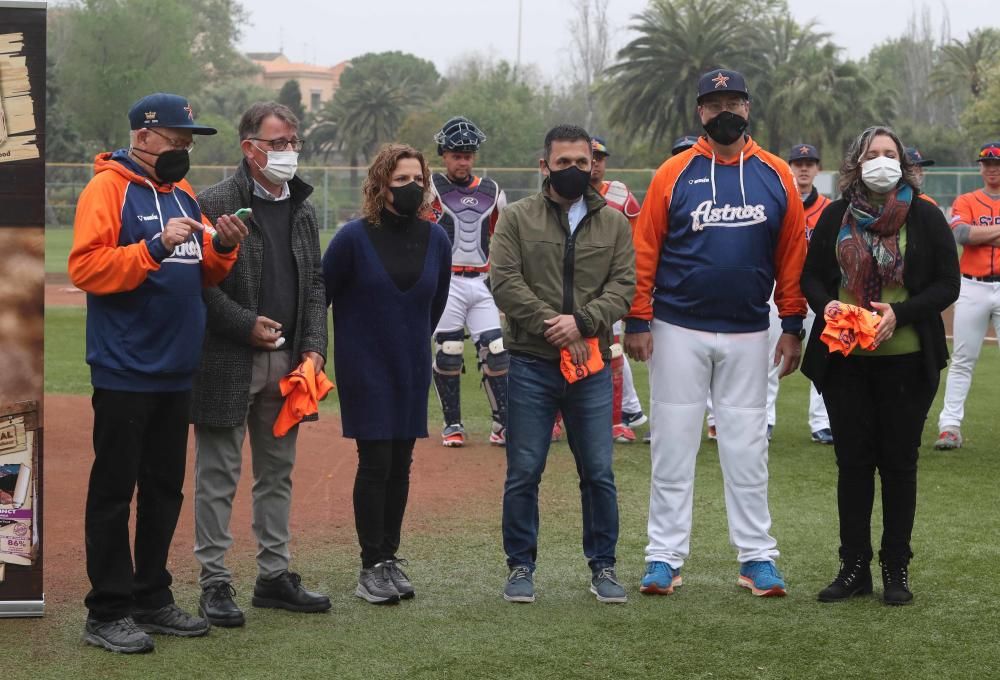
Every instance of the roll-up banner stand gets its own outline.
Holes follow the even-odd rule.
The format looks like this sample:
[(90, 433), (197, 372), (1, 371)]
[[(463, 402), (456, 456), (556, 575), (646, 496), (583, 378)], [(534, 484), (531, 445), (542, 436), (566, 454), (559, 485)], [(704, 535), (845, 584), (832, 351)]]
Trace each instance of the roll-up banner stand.
[(44, 607), (41, 546), (42, 524), (42, 507), (41, 503), (42, 473), (41, 461), (42, 435), (38, 402), (29, 401), (0, 405), (0, 617), (23, 616), (41, 616)]
[(5, 306), (19, 310), (17, 324), (4, 323), (0, 331), (0, 342), (11, 359), (0, 366), (0, 617), (42, 616), (44, 607), (42, 568), (42, 452), (41, 403), (43, 290), (44, 188), (44, 159), (46, 2), (23, 0), (0, 0), (0, 250), (4, 255), (0, 278), (17, 276), (17, 285), (3, 287), (14, 296), (21, 294), (39, 299), (4, 300)]

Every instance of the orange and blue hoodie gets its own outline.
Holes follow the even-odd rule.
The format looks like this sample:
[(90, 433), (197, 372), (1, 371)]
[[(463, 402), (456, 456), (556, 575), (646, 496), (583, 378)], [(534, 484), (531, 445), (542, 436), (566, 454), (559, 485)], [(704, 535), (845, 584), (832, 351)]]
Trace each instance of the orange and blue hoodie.
[[(69, 258), (69, 275), (73, 284), (87, 293), (86, 355), (94, 388), (139, 392), (184, 391), (191, 388), (192, 377), (199, 364), (206, 319), (201, 287), (217, 285), (228, 273), (237, 258), (238, 248), (226, 250), (213, 239), (214, 231), (203, 216), (187, 181), (164, 185), (154, 181), (122, 150), (99, 154), (95, 160), (95, 175), (79, 196), (74, 225), (74, 239)], [(184, 216), (203, 222), (205, 228), (168, 253), (159, 236), (169, 219)]]
[(725, 162), (715, 157), (712, 147), (703, 136), (695, 146), (670, 158), (655, 172), (634, 229), (637, 289), (626, 324), (627, 333), (648, 331), (652, 318), (698, 331), (733, 333), (760, 331), (769, 328), (769, 297), (773, 291), (784, 331), (800, 331), (807, 306), (798, 284), (806, 253), (804, 208), (787, 163), (764, 150), (748, 137), (739, 157)]

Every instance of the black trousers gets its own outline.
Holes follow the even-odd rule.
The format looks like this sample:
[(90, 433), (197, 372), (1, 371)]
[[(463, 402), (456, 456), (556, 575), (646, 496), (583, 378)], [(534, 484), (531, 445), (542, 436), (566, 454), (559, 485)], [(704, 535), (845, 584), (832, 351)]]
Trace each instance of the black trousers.
[[(173, 579), (166, 568), (168, 553), (182, 504), (189, 417), (190, 392), (142, 393), (95, 389), (92, 401), (94, 412), (93, 440), (95, 455), (89, 482), (85, 520), (87, 570), (92, 588), (84, 600), (92, 616), (100, 620), (110, 620), (126, 616), (134, 609), (157, 609), (173, 602), (170, 586)], [(134, 555), (134, 568), (129, 537), (130, 502), (138, 486)]]
[(939, 383), (937, 375), (932, 381), (926, 371), (923, 355), (919, 352), (896, 356), (843, 356), (838, 354), (831, 357), (823, 394), (830, 419), (838, 468), (838, 503), (841, 545), (840, 554), (843, 559), (861, 556), (870, 560), (873, 555), (871, 539), (871, 518), (875, 489), (874, 475), (877, 469), (881, 480), (883, 515), (881, 559), (888, 562), (908, 562), (912, 555), (910, 543), (916, 505), (918, 448), (926, 417)]
[(415, 438), (387, 440), (357, 440), (359, 463), (353, 493), (356, 528), (361, 548), (362, 568), (369, 568), (382, 561), (395, 559), (400, 542), (401, 528), (408, 498), (410, 469)]

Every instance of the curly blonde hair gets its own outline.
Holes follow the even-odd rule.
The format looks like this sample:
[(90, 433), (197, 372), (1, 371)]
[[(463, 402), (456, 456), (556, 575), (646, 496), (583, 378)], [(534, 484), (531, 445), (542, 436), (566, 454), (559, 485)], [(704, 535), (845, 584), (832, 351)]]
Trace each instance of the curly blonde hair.
[(405, 144), (390, 143), (383, 146), (370, 164), (367, 176), (362, 185), (363, 200), (362, 205), (362, 216), (372, 224), (379, 224), (382, 209), (386, 206), (384, 191), (390, 184), (392, 175), (401, 159), (417, 159), (420, 163), (423, 176), (424, 200), (417, 212), (418, 218), (430, 213), (431, 194), (430, 189), (431, 176), (430, 169), (422, 153), (413, 147)]

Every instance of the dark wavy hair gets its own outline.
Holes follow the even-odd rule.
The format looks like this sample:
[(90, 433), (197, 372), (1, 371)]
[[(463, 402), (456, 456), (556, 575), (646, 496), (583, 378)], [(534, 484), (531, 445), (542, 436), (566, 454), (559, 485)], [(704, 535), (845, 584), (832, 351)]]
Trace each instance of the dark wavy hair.
[(363, 202), (362, 207), (362, 216), (372, 224), (379, 224), (381, 212), (386, 205), (384, 190), (390, 183), (392, 175), (400, 160), (413, 158), (420, 162), (424, 183), (424, 200), (417, 212), (418, 217), (427, 214), (430, 210), (430, 200), (432, 195), (430, 191), (431, 172), (423, 154), (412, 146), (396, 143), (390, 143), (383, 146), (370, 164), (367, 176), (362, 185)]
[(865, 193), (867, 189), (861, 179), (863, 158), (875, 137), (882, 135), (890, 137), (893, 141), (897, 148), (897, 157), (900, 163), (902, 174), (902, 181), (912, 187), (915, 193), (920, 193), (919, 182), (916, 173), (916, 166), (905, 152), (905, 147), (896, 133), (889, 126), (875, 125), (864, 130), (849, 147), (839, 173), (838, 187), (843, 197), (849, 200), (860, 191)]

